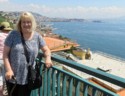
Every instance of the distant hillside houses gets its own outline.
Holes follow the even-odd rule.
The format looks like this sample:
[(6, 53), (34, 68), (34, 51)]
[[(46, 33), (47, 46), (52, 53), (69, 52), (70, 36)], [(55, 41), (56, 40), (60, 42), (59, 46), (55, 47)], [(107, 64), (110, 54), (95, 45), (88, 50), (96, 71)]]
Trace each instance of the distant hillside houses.
[[(43, 22), (68, 22), (77, 21), (82, 22), (86, 20), (84, 19), (78, 19), (74, 18), (74, 19), (60, 18), (50, 18), (46, 16), (43, 16), (37, 13), (32, 12), (36, 19), (36, 21)], [(10, 18), (14, 20), (15, 19), (17, 19), (18, 15), (19, 17), (20, 12), (10, 12), (0, 11), (0, 13), (1, 15), (6, 17), (8, 20)]]
[[(41, 15), (37, 13), (31, 12), (34, 16), (36, 19), (36, 21), (39, 29), (40, 28), (41, 30), (41, 25), (45, 23), (43, 22), (94, 22), (98, 23), (102, 22), (98, 20), (91, 21), (93, 20), (80, 19), (74, 18), (71, 19), (71, 18), (66, 19), (68, 18), (50, 18), (46, 16)], [(0, 11), (0, 16), (4, 16), (5, 20), (13, 24), (15, 24), (16, 23), (19, 16), (21, 12), (22, 11), (18, 12), (10, 12)]]

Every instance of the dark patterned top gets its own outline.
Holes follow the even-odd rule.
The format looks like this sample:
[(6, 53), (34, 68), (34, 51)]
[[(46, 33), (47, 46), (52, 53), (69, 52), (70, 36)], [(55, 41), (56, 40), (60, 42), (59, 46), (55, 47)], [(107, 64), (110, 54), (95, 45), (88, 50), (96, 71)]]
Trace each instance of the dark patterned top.
[[(20, 32), (14, 31), (12, 31), (7, 37), (5, 41), (5, 45), (11, 48), (10, 51), (9, 56), (9, 60), (13, 71), (15, 76), (16, 76), (17, 84), (21, 84), (22, 85), (27, 84), (27, 77), (28, 69), (27, 71), (28, 67), (27, 69), (28, 66), (24, 52), (24, 50), (21, 39), (21, 36)], [(40, 34), (36, 32), (34, 32), (34, 34), (31, 40), (25, 40), (28, 50), (30, 61), (29, 59), (29, 64), (34, 64), (35, 60), (36, 56), (37, 57), (39, 49), (46, 45), (45, 42)], [(9, 81), (13, 83), (13, 81), (11, 80)]]

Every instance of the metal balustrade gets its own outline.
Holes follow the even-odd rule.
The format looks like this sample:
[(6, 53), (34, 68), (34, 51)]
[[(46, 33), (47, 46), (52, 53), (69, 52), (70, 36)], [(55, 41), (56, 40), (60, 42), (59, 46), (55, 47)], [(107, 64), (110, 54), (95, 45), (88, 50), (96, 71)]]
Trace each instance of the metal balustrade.
[[(45, 69), (45, 72), (41, 71), (42, 76), (43, 76), (43, 83), (41, 88), (33, 91), (32, 92), (31, 96), (119, 96), (119, 95), (104, 88), (85, 79), (72, 73), (65, 70), (64, 70), (56, 65), (48, 69)], [(109, 82), (111, 83), (125, 88), (125, 79), (117, 76), (112, 75), (108, 73), (103, 72), (99, 70), (97, 70), (93, 68), (88, 67), (78, 63), (68, 60), (57, 55), (52, 55), (52, 59), (54, 63), (63, 64), (61, 65), (66, 65), (73, 68), (93, 76)], [(44, 62), (43, 60), (39, 60), (40, 64), (42, 64), (41, 70), (44, 68)], [(43, 56), (41, 52), (40, 54), (42, 56)]]

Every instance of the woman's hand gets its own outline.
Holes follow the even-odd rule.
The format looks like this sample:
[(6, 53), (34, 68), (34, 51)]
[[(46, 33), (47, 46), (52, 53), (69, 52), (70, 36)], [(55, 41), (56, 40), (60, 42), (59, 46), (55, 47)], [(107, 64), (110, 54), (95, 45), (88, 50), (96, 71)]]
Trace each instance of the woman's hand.
[(45, 60), (46, 68), (49, 68), (53, 66), (53, 64), (50, 58), (48, 58)]
[(53, 66), (53, 64), (51, 60), (51, 53), (49, 48), (47, 47), (49, 46), (45, 46), (41, 48), (44, 53), (45, 57), (45, 62), (46, 68), (49, 68)]
[(6, 80), (9, 80), (13, 78), (11, 77), (15, 75), (14, 74), (12, 70), (10, 70), (6, 72), (5, 75)]
[(9, 60), (10, 62), (9, 58), (9, 54), (11, 49), (9, 49), (11, 48), (5, 45), (4, 47), (3, 56), (4, 66), (6, 71), (5, 76), (6, 80), (10, 80), (12, 77), (13, 75), (14, 77), (14, 74), (11, 68), (10, 64)]

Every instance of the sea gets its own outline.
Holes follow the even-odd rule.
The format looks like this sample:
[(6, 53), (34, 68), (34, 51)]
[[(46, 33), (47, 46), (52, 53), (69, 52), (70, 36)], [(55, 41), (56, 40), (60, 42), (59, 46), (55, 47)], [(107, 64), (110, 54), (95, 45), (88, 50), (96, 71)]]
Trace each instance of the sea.
[(82, 49), (86, 49), (89, 48), (93, 51), (91, 52), (97, 52), (97, 51), (105, 53), (122, 59), (125, 59), (125, 22), (123, 21), (115, 21), (117, 22), (111, 21), (93, 22), (92, 21), (84, 22), (78, 22), (74, 21), (76, 22), (53, 22), (53, 27), (57, 29), (53, 30), (54, 33), (62, 36), (65, 37), (69, 38), (73, 41), (78, 43)]

